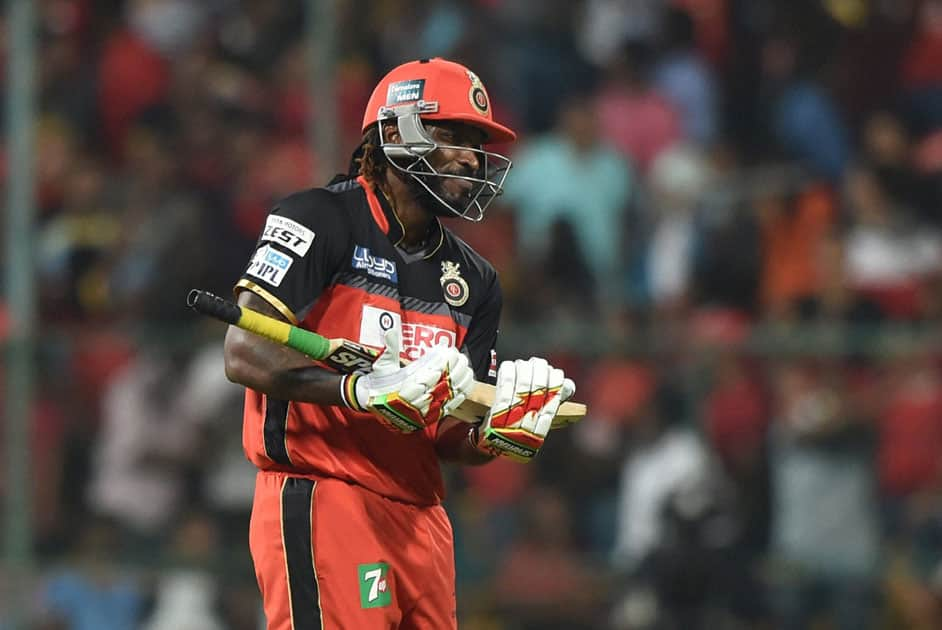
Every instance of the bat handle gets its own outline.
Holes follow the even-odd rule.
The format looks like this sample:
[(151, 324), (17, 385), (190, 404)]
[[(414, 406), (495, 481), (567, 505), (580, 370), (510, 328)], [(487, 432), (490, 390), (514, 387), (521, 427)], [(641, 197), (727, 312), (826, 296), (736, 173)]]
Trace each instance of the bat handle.
[(237, 305), (223, 299), (209, 292), (197, 289), (192, 289), (187, 296), (187, 305), (194, 310), (199, 313), (210, 316), (233, 325), (237, 324), (242, 314), (242, 309)]
[(195, 311), (222, 321), (300, 351), (317, 360), (321, 360), (330, 353), (330, 342), (322, 336), (255, 311), (250, 308), (245, 308), (203, 290), (192, 289), (187, 296), (187, 305)]

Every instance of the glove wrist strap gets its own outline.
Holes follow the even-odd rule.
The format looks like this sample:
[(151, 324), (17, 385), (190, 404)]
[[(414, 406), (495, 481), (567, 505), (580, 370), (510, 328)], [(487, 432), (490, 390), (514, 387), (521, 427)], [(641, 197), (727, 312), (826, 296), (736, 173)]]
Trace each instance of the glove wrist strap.
[(340, 397), (345, 406), (356, 411), (364, 412), (365, 408), (359, 402), (357, 394), (357, 385), (362, 375), (358, 373), (353, 373), (342, 376), (340, 383)]

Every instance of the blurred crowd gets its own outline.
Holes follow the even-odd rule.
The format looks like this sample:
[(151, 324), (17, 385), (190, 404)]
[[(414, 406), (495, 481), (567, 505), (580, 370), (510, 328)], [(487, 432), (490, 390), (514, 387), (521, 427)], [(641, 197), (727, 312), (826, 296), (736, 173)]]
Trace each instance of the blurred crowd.
[[(41, 568), (31, 601), (0, 601), (0, 610), (27, 609), (36, 629), (258, 629), (261, 617), (245, 538), (255, 476), (241, 453), (241, 390), (224, 379), (220, 327), (187, 313), (183, 299), (192, 286), (227, 294), (245, 266), (270, 206), (287, 193), (325, 183), (347, 160), (312, 153), (310, 124), (332, 124), (346, 153), (358, 143), (363, 108), (378, 77), (404, 60), (439, 55), (465, 63), (486, 81), (496, 117), (521, 133), (518, 144), (497, 148), (515, 160), (505, 193), (482, 224), (449, 223), (499, 269), (506, 296), (500, 354), (547, 353), (575, 379), (591, 413), (581, 424), (554, 433), (536, 462), (448, 470), (450, 512), (455, 526), (461, 628), (497, 630), (817, 628), (930, 630), (942, 627), (942, 150), (942, 0), (383, 0), (337, 0), (335, 121), (324, 119), (311, 96), (306, 3), (297, 0), (39, 0), (38, 232), (35, 245), (42, 337), (32, 438), (33, 532)], [(15, 158), (0, 149), (0, 176)]]

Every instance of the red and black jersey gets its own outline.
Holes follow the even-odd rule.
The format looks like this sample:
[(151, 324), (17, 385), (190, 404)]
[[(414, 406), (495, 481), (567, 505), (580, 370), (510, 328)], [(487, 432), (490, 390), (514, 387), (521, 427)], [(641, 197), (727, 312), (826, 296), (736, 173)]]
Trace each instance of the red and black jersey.
[[(494, 267), (435, 219), (423, 250), (411, 254), (398, 246), (403, 236), (403, 227), (382, 193), (377, 194), (366, 180), (358, 178), (292, 195), (279, 203), (269, 216), (254, 255), (236, 288), (254, 291), (295, 324), (330, 338), (346, 338), (381, 349), (386, 329), (401, 328), (404, 358), (414, 359), (442, 341), (461, 349), (469, 358), (477, 380), (494, 382), (494, 353), (501, 307), (501, 293)], [(360, 485), (386, 497), (421, 505), (438, 504), (444, 492), (435, 446), (438, 425), (409, 435), (392, 433), (370, 416), (342, 407), (276, 400), (247, 388), (243, 430), (244, 452), (261, 469), (338, 478)]]

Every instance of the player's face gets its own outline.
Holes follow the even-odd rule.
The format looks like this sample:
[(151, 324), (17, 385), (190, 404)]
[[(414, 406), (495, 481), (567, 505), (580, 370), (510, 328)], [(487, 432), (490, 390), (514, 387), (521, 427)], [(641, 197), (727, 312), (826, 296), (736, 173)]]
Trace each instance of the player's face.
[[(425, 121), (424, 125), (427, 132), (440, 147), (428, 156), (428, 161), (439, 173), (453, 175), (483, 178), (483, 165), (476, 151), (462, 149), (481, 149), (485, 139), (485, 133), (470, 125), (450, 122), (432, 123)], [(476, 192), (476, 186), (469, 181), (451, 178), (429, 177), (427, 182), (434, 192), (454, 207), (461, 208), (466, 207)], [(433, 212), (450, 217), (450, 212), (443, 208), (436, 201)]]

